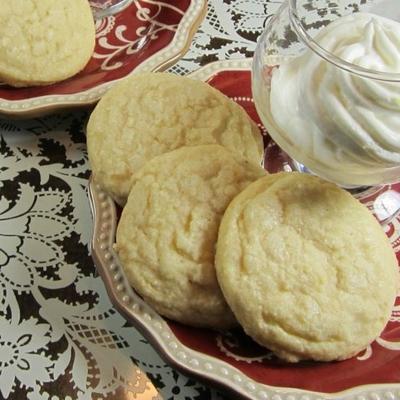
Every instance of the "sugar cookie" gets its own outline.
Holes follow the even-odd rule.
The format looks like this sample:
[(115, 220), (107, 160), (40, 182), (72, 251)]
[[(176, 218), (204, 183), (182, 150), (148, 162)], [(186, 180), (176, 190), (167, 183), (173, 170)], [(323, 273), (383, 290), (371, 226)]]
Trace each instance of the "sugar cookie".
[(14, 86), (26, 86), (45, 85), (71, 77), (83, 69), (91, 57), (95, 43), (95, 28), (90, 6), (87, 0), (14, 0), (10, 1), (3, 1), (0, 8), (0, 80)]
[(216, 328), (226, 328), (235, 324), (235, 320), (222, 295), (216, 279), (214, 264), (214, 255), (219, 223), (225, 209), (233, 197), (251, 182), (266, 173), (262, 168), (250, 164), (218, 145), (184, 147), (154, 158), (133, 175), (133, 185), (118, 225), (115, 246), (129, 282), (144, 299), (149, 304), (162, 315), (189, 325)]
[(361, 351), (380, 334), (387, 322), (395, 299), (398, 280), (397, 262), (390, 244), (381, 227), (369, 211), (347, 192), (330, 183), (308, 174), (282, 173), (267, 176), (251, 184), (232, 201), (223, 217), (219, 232), (216, 256), (216, 268), (218, 280), (227, 301), (239, 322), (253, 339), (272, 350), (281, 358), (294, 362), (304, 359), (311, 359), (323, 361), (346, 359)]

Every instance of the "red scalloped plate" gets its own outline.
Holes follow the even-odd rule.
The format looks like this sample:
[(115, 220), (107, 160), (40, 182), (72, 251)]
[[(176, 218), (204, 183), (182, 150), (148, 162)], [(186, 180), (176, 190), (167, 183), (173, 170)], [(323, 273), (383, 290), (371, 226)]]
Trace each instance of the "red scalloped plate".
[[(250, 340), (246, 335), (239, 331), (234, 334), (230, 332), (225, 335), (207, 331), (208, 333), (193, 335), (194, 329), (172, 322), (167, 322), (174, 333), (180, 341), (188, 347), (228, 362), (256, 381), (266, 384), (276, 386), (293, 387), (315, 391), (329, 393), (345, 390), (355, 386), (376, 383), (400, 383), (400, 309), (394, 311), (392, 318), (383, 334), (366, 352), (346, 361), (331, 363), (302, 363), (291, 365), (280, 362), (263, 349)], [(251, 92), (251, 71), (221, 71), (208, 78), (208, 83), (239, 103), (262, 129), (261, 122), (256, 111)], [(399, 234), (397, 229), (399, 221), (395, 222), (387, 227), (387, 231), (397, 252), (397, 256), (400, 261)], [(266, 134), (264, 140), (265, 147), (269, 145), (270, 139)], [(400, 184), (393, 185), (392, 190), (400, 190)]]
[(206, 0), (177, 0), (171, 3), (155, 0), (134, 0), (129, 6), (119, 13), (96, 21), (96, 44), (93, 56), (83, 71), (68, 79), (58, 83), (46, 86), (26, 88), (15, 88), (5, 85), (0, 85), (0, 112), (8, 114), (29, 115), (50, 111), (61, 107), (93, 104), (117, 81), (135, 71), (154, 71), (164, 69), (176, 61), (187, 50), (192, 37), (205, 14), (207, 6)]
[[(132, 321), (163, 355), (175, 366), (228, 389), (245, 398), (266, 399), (308, 400), (325, 398), (332, 399), (400, 399), (400, 302), (394, 307), (391, 319), (381, 336), (364, 351), (351, 359), (345, 361), (328, 363), (306, 362), (295, 364), (289, 364), (276, 359), (272, 353), (256, 344), (240, 330), (220, 332), (189, 327), (163, 319), (142, 301), (130, 288), (115, 254), (112, 249), (117, 221), (116, 209), (111, 199), (92, 181), (90, 187), (92, 209), (94, 214), (95, 224), (93, 243), (93, 257), (106, 285), (111, 299), (119, 310)], [(258, 124), (264, 135), (265, 146), (269, 145), (270, 141), (259, 121), (251, 94), (251, 75), (249, 69), (250, 61), (242, 61), (215, 63), (191, 75), (195, 78), (205, 80), (239, 103)], [(396, 219), (386, 227), (386, 232), (400, 261), (400, 220)], [(399, 191), (400, 185), (397, 184), (384, 189)], [(104, 210), (108, 210), (109, 221), (103, 218)], [(378, 196), (382, 190), (378, 190), (374, 196)]]

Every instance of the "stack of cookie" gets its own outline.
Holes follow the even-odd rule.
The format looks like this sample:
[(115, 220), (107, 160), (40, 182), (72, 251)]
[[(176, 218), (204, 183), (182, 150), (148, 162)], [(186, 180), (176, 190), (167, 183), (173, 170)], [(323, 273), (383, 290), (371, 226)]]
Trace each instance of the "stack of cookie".
[(392, 249), (379, 225), (370, 213), (348, 193), (332, 184), (312, 176), (294, 173), (267, 175), (261, 166), (263, 155), (262, 138), (257, 128), (241, 107), (205, 83), (168, 74), (136, 74), (121, 82), (107, 93), (92, 113), (87, 129), (88, 152), (94, 178), (123, 208), (118, 227), (115, 247), (128, 279), (137, 292), (159, 313), (174, 320), (194, 326), (227, 329), (240, 323), (246, 332), (258, 342), (272, 349), (279, 357), (292, 362), (304, 359), (331, 360), (348, 358), (367, 346), (383, 329), (390, 314), (397, 288), (397, 264)]
[(86, 66), (93, 52), (95, 43), (95, 26), (90, 6), (87, 0), (14, 0), (2, 3), (0, 9), (0, 81), (16, 87), (47, 85), (70, 77), (76, 74)]
[(94, 179), (124, 208), (118, 226), (116, 248), (129, 281), (142, 297), (162, 315), (190, 325), (223, 329), (232, 327), (236, 322), (220, 291), (215, 272), (214, 257), (220, 219), (231, 200), (250, 183), (266, 174), (261, 165), (263, 154), (262, 138), (257, 127), (240, 106), (206, 83), (170, 74), (154, 73), (136, 75), (119, 83), (104, 96), (91, 115), (87, 128), (88, 153)]

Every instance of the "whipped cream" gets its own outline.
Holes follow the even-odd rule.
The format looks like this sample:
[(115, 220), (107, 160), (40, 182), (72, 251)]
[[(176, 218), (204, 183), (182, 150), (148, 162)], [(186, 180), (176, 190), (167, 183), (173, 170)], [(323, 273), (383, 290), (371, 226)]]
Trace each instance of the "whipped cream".
[[(375, 184), (390, 180), (394, 181), (400, 179), (400, 84), (367, 78), (350, 73), (325, 60), (308, 48), (302, 55), (283, 63), (272, 71), (269, 110), (272, 125), (267, 127), (277, 143), (292, 156), (320, 175), (342, 184)], [(355, 13), (336, 20), (320, 31), (314, 40), (324, 49), (349, 63), (371, 70), (388, 73), (400, 73), (400, 23), (368, 13)]]

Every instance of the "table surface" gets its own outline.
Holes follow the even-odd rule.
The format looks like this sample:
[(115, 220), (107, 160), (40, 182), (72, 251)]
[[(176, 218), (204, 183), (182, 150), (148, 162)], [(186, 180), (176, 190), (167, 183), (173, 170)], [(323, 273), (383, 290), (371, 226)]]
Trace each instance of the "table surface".
[[(0, 398), (37, 400), (104, 399), (134, 398), (130, 388), (137, 365), (148, 374), (164, 399), (224, 399), (223, 395), (212, 389), (175, 371), (164, 362), (146, 340), (112, 306), (89, 253), (89, 246), (93, 225), (87, 194), (87, 182), (89, 173), (84, 130), (90, 109), (81, 109), (29, 120), (0, 120)], [(197, 32), (186, 55), (168, 71), (179, 74), (186, 74), (212, 61), (250, 57), (267, 18), (277, 11), (281, 1), (247, 0), (209, 0), (207, 15)]]

